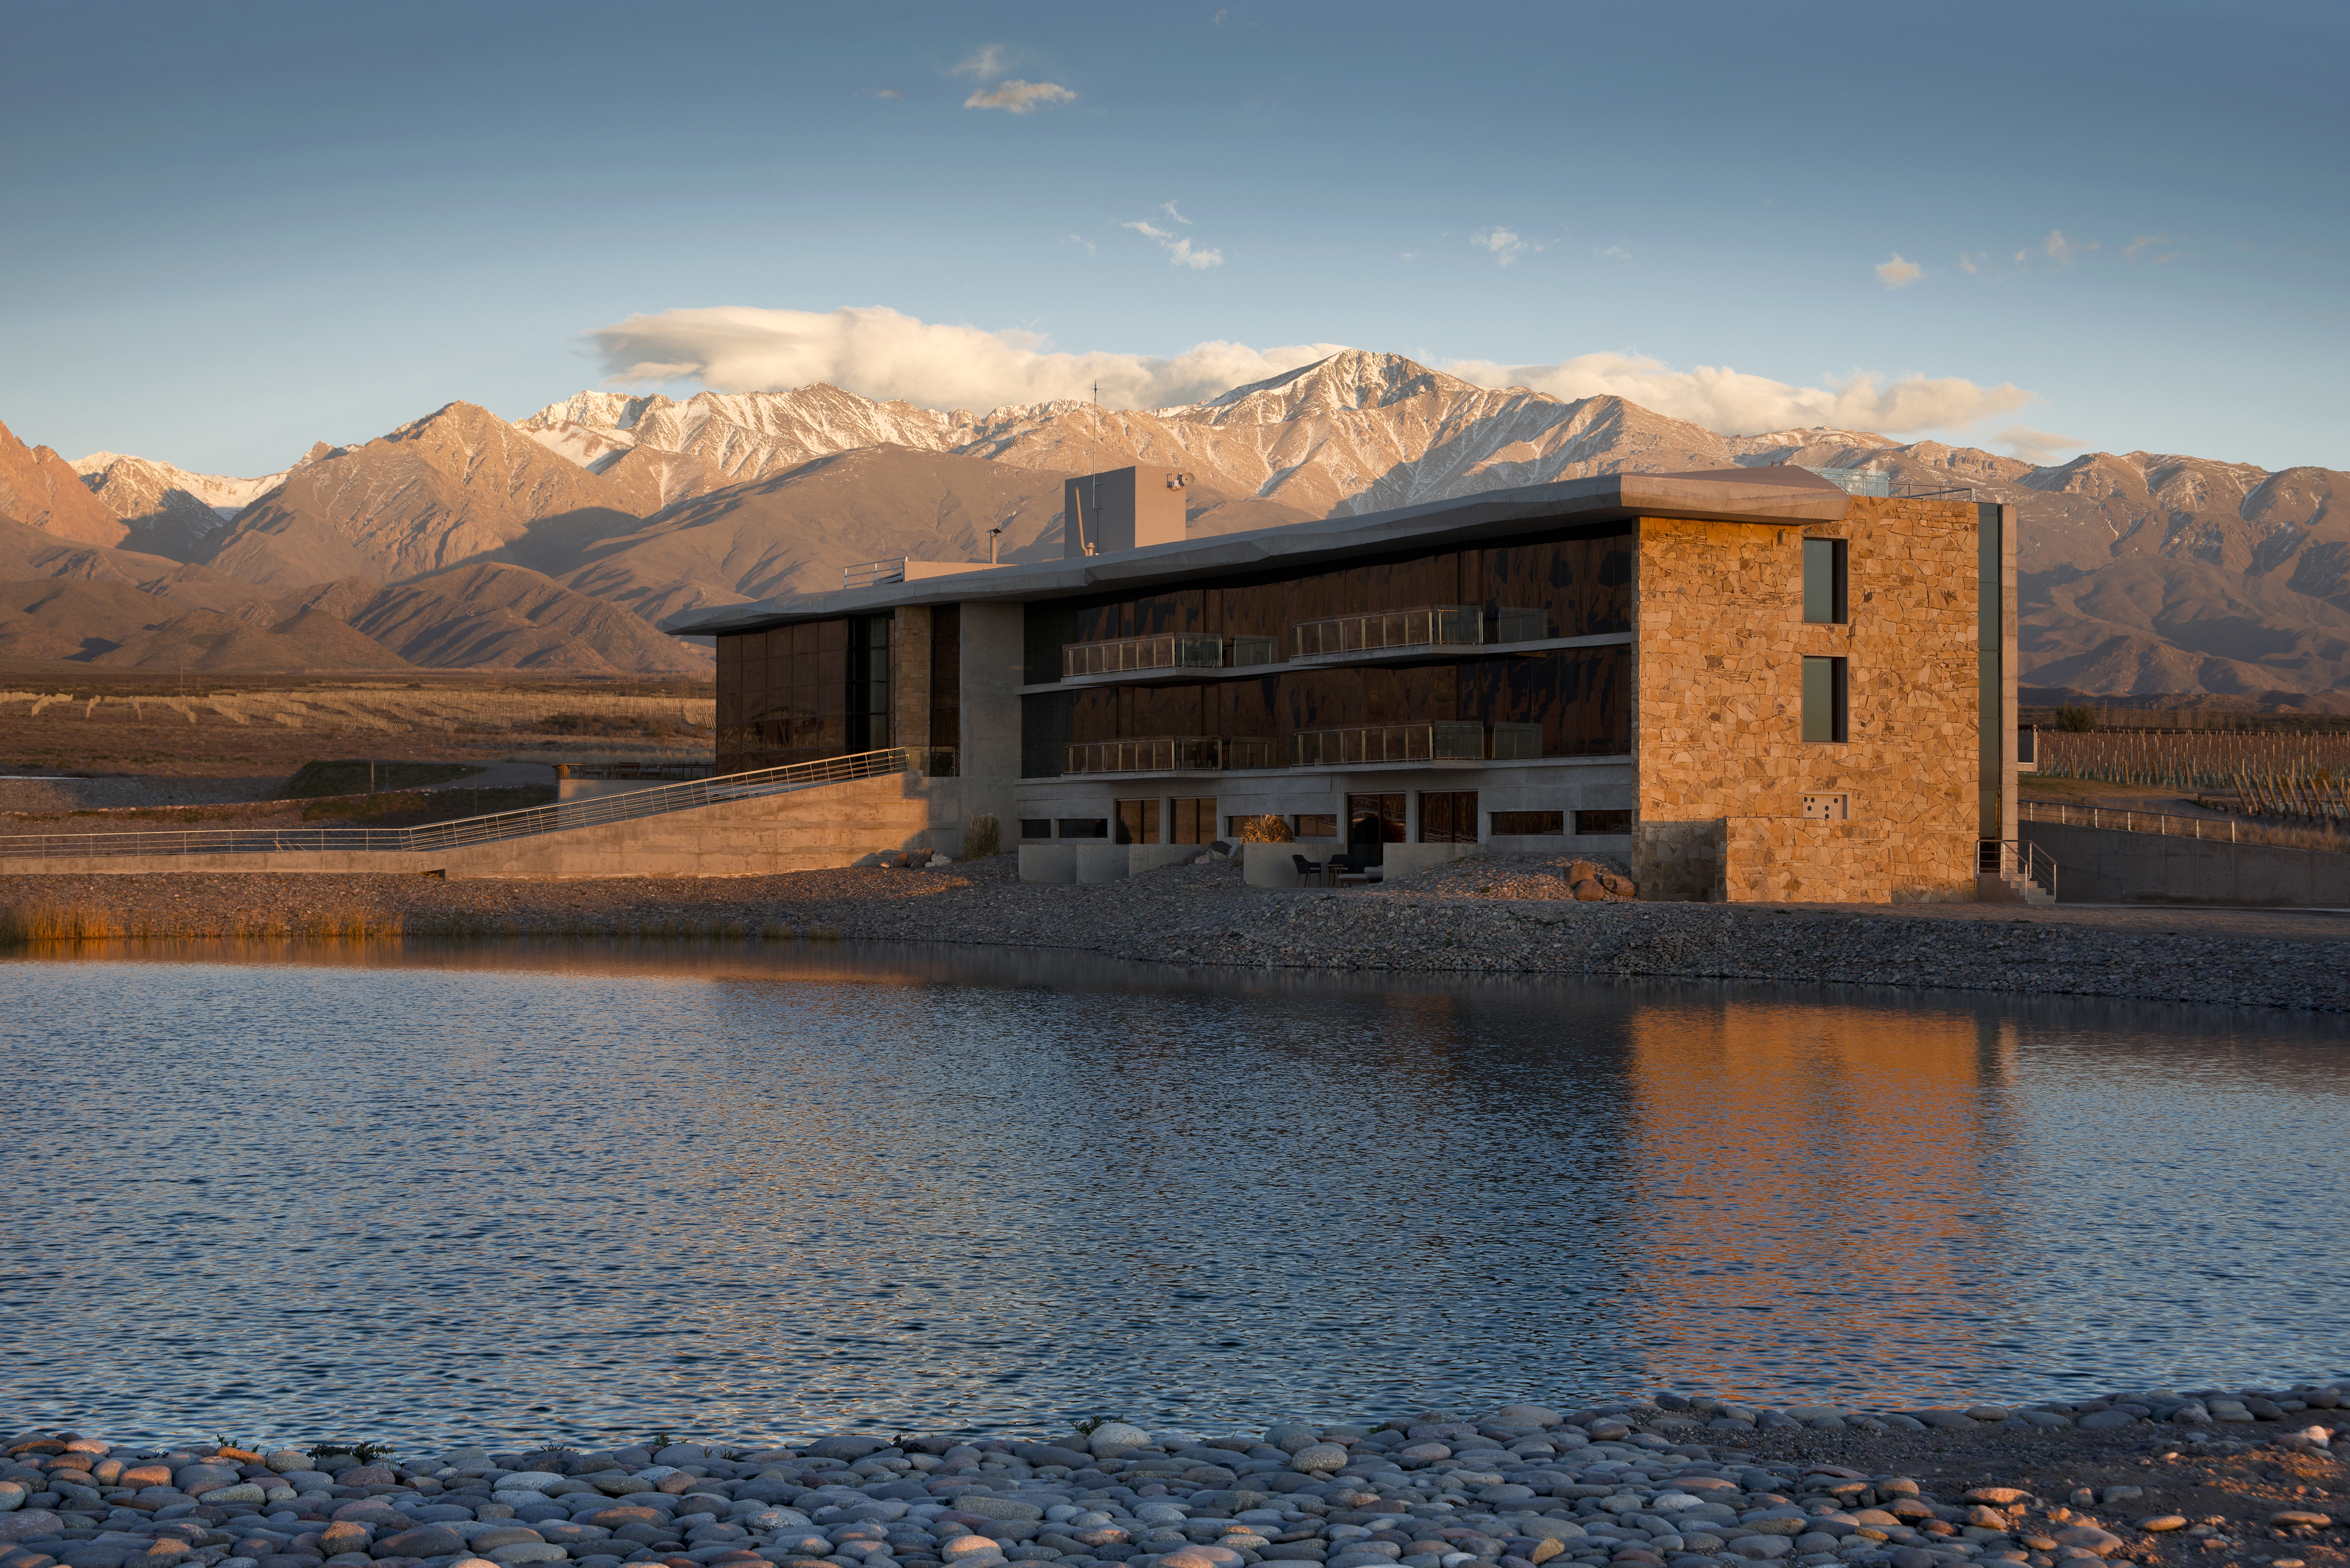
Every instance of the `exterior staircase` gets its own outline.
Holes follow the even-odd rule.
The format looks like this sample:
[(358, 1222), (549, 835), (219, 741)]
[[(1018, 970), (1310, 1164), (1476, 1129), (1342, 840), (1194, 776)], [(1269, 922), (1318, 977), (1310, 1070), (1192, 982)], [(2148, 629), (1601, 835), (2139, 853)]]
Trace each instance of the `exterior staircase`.
[(2057, 903), (2057, 866), (2038, 846), (2025, 840), (1979, 840), (1978, 896), (1980, 901), (2045, 906)]

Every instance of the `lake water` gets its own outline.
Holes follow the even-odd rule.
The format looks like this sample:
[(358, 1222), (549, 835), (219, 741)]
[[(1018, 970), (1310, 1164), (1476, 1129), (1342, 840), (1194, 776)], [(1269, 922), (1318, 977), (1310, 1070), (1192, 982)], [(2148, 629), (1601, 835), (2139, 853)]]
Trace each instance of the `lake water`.
[(665, 1431), (746, 1437), (846, 1427), (993, 1429), (1128, 1411), (1187, 1427), (1646, 1390), (1911, 1401), (2287, 1379), (2350, 1370), (2344, 1026), (2251, 1011), (1721, 988), (1283, 979), (936, 950), (396, 947), (151, 951), (0, 962), (7, 1246), (0, 1251), (0, 1418), (129, 1436), (608, 1438)]

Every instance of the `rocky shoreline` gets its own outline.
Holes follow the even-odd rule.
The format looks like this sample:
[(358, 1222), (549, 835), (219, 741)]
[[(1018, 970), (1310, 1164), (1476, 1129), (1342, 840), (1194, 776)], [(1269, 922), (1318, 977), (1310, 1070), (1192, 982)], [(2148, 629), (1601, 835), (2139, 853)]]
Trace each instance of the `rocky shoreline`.
[(1569, 895), (1563, 858), (1482, 854), (1393, 885), (1340, 891), (1253, 889), (1228, 863), (1170, 867), (1097, 887), (1021, 884), (1013, 856), (919, 870), (859, 867), (753, 877), (450, 881), (421, 876), (191, 873), (0, 877), (0, 943), (47, 930), (92, 939), (602, 938), (773, 942), (807, 938), (982, 946), (1240, 969), (1449, 975), (1699, 979), (2111, 998), (2350, 1012), (2350, 966), (2340, 961), (2350, 921), (2321, 913), (2040, 909), (1982, 905), (1837, 907), (1583, 901)]
[(1107, 1420), (1043, 1440), (997, 1437), (833, 1435), (773, 1443), (652, 1440), (596, 1450), (458, 1444), (397, 1458), (369, 1447), (239, 1448), (216, 1441), (125, 1449), (73, 1432), (27, 1431), (9, 1440), (0, 1469), (0, 1568), (514, 1568), (532, 1563), (684, 1568), (1231, 1568), (1263, 1563), (1326, 1568), (1852, 1568), (2085, 1567), (2103, 1559), (2314, 1568), (2343, 1561), (2350, 1509), (2332, 1440), (2350, 1428), (2350, 1381), (2258, 1391), (2121, 1392), (2075, 1404), (1861, 1412), (1825, 1405), (1767, 1408), (1671, 1395), (1566, 1410), (1518, 1403), (1469, 1417), (1440, 1411), (1344, 1424), (1278, 1423), (1264, 1433), (1201, 1437)]

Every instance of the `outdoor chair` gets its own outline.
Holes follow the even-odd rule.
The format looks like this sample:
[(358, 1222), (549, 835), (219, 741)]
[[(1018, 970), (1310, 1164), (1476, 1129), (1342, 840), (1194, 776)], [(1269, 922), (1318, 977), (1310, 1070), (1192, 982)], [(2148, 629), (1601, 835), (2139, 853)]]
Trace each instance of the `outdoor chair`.
[(1306, 886), (1311, 878), (1324, 871), (1324, 867), (1312, 861), (1303, 854), (1293, 854), (1292, 860), (1297, 873), (1299, 887)]

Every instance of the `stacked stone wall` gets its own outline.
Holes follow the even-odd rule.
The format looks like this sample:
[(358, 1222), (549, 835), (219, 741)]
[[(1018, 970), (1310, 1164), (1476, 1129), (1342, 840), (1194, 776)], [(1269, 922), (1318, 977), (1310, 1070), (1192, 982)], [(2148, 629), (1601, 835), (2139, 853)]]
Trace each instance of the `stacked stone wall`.
[[(1940, 501), (1854, 497), (1842, 523), (1790, 526), (1643, 518), (1638, 523), (1635, 689), (1638, 766), (1635, 873), (1648, 897), (1866, 901), (1972, 900), (1978, 823), (1977, 517), (1972, 505)], [(1849, 618), (1844, 625), (1807, 624), (1802, 617), (1802, 539), (1807, 536), (1846, 540)], [(1802, 659), (1810, 655), (1848, 659), (1848, 740), (1807, 743), (1802, 737)], [(1850, 815), (1841, 834), (1731, 826), (1731, 818), (1803, 821), (1805, 794), (1846, 794)], [(1756, 855), (1795, 854), (1797, 870), (1755, 869)], [(1754, 891), (1801, 886), (1802, 893)]]

